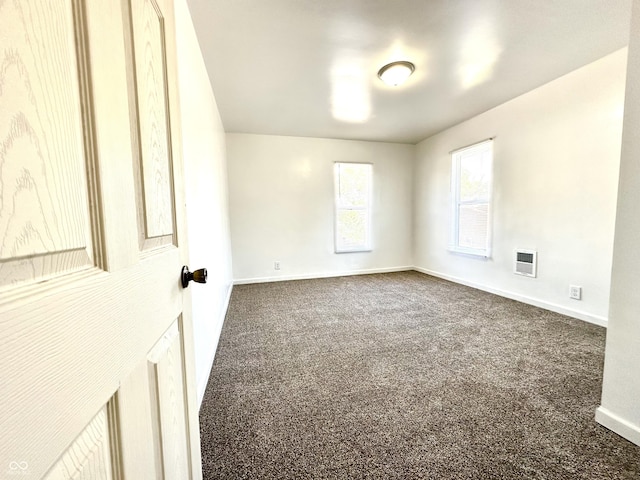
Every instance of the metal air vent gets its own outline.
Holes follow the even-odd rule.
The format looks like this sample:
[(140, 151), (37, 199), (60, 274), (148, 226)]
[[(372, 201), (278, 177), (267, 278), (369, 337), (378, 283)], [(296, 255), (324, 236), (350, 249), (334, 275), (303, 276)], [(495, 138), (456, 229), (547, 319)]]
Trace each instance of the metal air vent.
[(533, 250), (518, 249), (515, 253), (515, 268), (514, 273), (525, 276), (536, 277), (537, 273), (537, 252)]

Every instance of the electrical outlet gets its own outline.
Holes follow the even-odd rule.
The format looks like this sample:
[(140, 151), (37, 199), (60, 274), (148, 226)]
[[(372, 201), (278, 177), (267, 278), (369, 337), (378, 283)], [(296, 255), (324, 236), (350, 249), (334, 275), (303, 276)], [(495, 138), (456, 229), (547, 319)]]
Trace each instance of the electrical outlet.
[(275, 261), (274, 264), (274, 270), (280, 270), (281, 266), (280, 267), (280, 263), (279, 261)]
[(570, 298), (578, 300), (581, 300), (581, 297), (582, 287), (573, 285), (569, 285), (569, 293)]

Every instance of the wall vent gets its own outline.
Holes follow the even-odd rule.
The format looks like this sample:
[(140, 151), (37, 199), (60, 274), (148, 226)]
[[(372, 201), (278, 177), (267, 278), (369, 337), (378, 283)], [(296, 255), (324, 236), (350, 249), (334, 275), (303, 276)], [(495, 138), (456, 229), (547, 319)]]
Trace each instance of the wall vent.
[(514, 273), (520, 275), (532, 277), (536, 277), (537, 273), (537, 251), (531, 250), (517, 249), (515, 253), (515, 268)]

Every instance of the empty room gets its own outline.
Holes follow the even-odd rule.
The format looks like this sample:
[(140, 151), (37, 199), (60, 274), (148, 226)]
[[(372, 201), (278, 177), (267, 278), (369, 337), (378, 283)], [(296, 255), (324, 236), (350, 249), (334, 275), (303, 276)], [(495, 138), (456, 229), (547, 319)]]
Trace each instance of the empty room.
[[(627, 336), (626, 358), (607, 365), (603, 392), (603, 364), (611, 295), (623, 304), (635, 296), (627, 286), (611, 293), (627, 69), (630, 2), (438, 2), (193, 2), (192, 14), (225, 132), (233, 292), (200, 413), (204, 473), (211, 478), (633, 478), (640, 476), (637, 387), (638, 316)], [(385, 84), (379, 69), (392, 62), (410, 62), (408, 79), (398, 86)], [(631, 253), (619, 259), (621, 267), (638, 256)]]
[(67, 479), (640, 479), (640, 25), (640, 0), (102, 0), (98, 2), (0, 2), (0, 363), (0, 478)]

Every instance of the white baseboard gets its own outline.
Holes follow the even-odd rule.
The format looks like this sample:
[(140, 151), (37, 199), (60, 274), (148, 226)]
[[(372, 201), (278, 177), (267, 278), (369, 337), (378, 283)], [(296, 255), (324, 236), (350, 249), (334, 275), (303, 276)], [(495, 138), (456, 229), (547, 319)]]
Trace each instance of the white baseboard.
[(640, 426), (632, 424), (616, 415), (607, 409), (601, 406), (596, 409), (595, 418), (597, 422), (633, 443), (640, 446)]
[(535, 306), (558, 313), (607, 328), (607, 318), (568, 308), (542, 300), (512, 292), (507, 291), (468, 281), (464, 279), (419, 267), (412, 267), (416, 271), (447, 280), (508, 298), (517, 301)]
[(413, 266), (404, 266), (402, 267), (394, 267), (374, 269), (353, 270), (349, 271), (327, 272), (308, 274), (286, 275), (238, 279), (233, 280), (234, 285), (238, 285), (256, 283), (261, 283), (283, 281), (311, 279), (335, 277), (381, 273), (386, 273), (415, 270)]
[(211, 351), (211, 355), (208, 362), (206, 375), (202, 377), (197, 386), (197, 392), (198, 410), (200, 410), (213, 365), (218, 343), (228, 308), (232, 291), (233, 284), (230, 284), (228, 288), (226, 297), (222, 308), (220, 309), (218, 321), (219, 328), (216, 334), (214, 344)]

